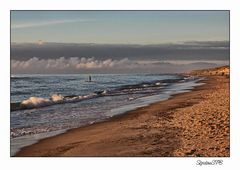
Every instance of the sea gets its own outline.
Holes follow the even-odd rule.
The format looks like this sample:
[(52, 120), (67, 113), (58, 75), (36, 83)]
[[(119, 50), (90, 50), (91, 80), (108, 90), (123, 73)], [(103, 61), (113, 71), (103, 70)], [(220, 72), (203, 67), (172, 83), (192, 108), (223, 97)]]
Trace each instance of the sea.
[(96, 122), (104, 121), (114, 116), (122, 114), (140, 107), (146, 106), (154, 102), (166, 100), (175, 94), (191, 91), (194, 87), (203, 84), (200, 82), (203, 78), (191, 76), (187, 76), (179, 74), (94, 74), (90, 75), (86, 74), (39, 75), (23, 74), (11, 74), (11, 107), (10, 120), (11, 156), (13, 156), (22, 148), (37, 142), (41, 139), (63, 133), (70, 129), (92, 124)]

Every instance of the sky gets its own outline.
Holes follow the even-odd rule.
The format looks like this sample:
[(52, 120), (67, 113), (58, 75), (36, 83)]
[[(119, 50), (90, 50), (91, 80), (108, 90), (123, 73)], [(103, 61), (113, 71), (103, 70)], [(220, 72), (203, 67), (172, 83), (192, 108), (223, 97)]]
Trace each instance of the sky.
[[(199, 63), (199, 67), (208, 66), (215, 64), (225, 64), (229, 62), (229, 11), (11, 11), (11, 61), (12, 65), (11, 69), (13, 73), (62, 73), (115, 72), (141, 72), (145, 70), (157, 72), (170, 72), (175, 70), (174, 67), (180, 67), (176, 63), (182, 63), (182, 67), (184, 71), (188, 68), (186, 64)], [(40, 65), (45, 62), (46, 70), (37, 70), (35, 65)], [(119, 63), (128, 68), (120, 70)], [(163, 63), (172, 65), (163, 69)], [(78, 63), (79, 65), (71, 63), (73, 61)], [(186, 61), (185, 63), (180, 61)]]
[(139, 44), (147, 44), (170, 43), (181, 41), (205, 41), (228, 40), (229, 24), (228, 16), (229, 18), (228, 11), (144, 11), (11, 11), (11, 34), (12, 42), (36, 42), (39, 40), (46, 42), (82, 43), (109, 43), (107, 44), (117, 43), (130, 44), (128, 43)]

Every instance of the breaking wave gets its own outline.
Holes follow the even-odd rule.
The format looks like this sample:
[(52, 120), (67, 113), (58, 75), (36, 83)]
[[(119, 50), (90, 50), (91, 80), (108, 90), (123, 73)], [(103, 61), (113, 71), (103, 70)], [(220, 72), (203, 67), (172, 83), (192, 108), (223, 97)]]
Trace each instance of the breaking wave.
[(61, 95), (57, 94), (52, 95), (51, 98), (47, 99), (48, 98), (35, 97), (31, 97), (18, 103), (11, 103), (11, 109), (12, 111), (19, 110), (30, 109), (44, 107), (57, 104), (69, 103), (74, 102), (78, 102), (84, 99), (89, 99), (97, 96), (98, 95), (94, 93), (94, 94), (87, 95), (83, 96), (65, 96), (65, 97)]

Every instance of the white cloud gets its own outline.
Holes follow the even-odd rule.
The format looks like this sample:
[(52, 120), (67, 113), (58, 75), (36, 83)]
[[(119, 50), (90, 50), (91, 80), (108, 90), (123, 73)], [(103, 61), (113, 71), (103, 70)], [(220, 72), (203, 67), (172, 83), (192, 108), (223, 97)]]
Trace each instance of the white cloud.
[(71, 19), (72, 20), (67, 19), (69, 20), (55, 20), (45, 21), (35, 22), (19, 23), (12, 23), (11, 25), (11, 29), (20, 29), (25, 28), (38, 27), (52, 25), (61, 24), (68, 23), (81, 22), (85, 22), (89, 20), (83, 19), (73, 19), (75, 20)]
[(56, 70), (54, 71), (61, 70), (67, 70), (71, 69), (72, 70), (91, 69), (122, 68), (137, 67), (139, 64), (126, 58), (121, 60), (114, 60), (110, 59), (102, 60), (97, 60), (94, 58), (83, 58), (85, 57), (80, 58), (76, 57), (72, 57), (67, 59), (63, 57), (62, 57), (55, 59), (45, 59), (47, 60), (36, 58), (38, 57), (34, 57), (30, 59), (25, 61), (11, 60), (11, 69), (16, 70)]
[[(68, 73), (169, 73), (184, 72), (189, 71), (194, 69), (207, 68), (217, 66), (217, 64), (212, 62), (202, 61), (201, 62), (195, 61), (188, 62), (186, 61), (181, 62), (173, 61), (150, 61), (130, 60), (127, 58), (116, 60), (111, 59), (111, 58), (103, 60), (95, 59), (94, 57), (88, 58), (83, 57), (81, 58), (77, 57), (73, 57), (69, 58), (62, 57), (55, 59), (41, 59), (34, 57), (24, 61), (15, 60), (11, 60), (11, 74), (20, 74), (25, 73), (29, 74), (54, 73), (59, 73), (63, 74)], [(221, 65), (228, 63), (217, 63)]]

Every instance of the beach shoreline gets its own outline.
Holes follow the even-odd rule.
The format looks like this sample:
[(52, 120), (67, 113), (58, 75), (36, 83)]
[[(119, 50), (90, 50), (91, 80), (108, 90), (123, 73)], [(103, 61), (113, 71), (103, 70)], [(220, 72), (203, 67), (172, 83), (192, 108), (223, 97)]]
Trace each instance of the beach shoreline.
[[(230, 151), (229, 142), (230, 138), (229, 131), (229, 77), (223, 76), (208, 76), (206, 80), (202, 80), (205, 84), (194, 88), (191, 92), (187, 92), (174, 95), (167, 100), (154, 103), (148, 106), (131, 111), (94, 124), (69, 130), (62, 134), (41, 140), (35, 144), (23, 148), (14, 156), (106, 156), (193, 156), (226, 157), (230, 155)], [(223, 98), (213, 106), (217, 108), (216, 104), (219, 103), (220, 110), (212, 110), (211, 105), (212, 98), (220, 97), (215, 95), (223, 95), (222, 91), (226, 93)], [(225, 112), (220, 113), (215, 113), (222, 110)], [(194, 115), (189, 114), (194, 110)], [(216, 118), (216, 114), (222, 115)]]

